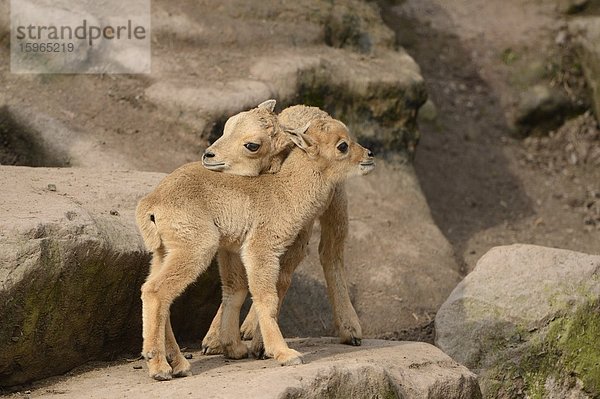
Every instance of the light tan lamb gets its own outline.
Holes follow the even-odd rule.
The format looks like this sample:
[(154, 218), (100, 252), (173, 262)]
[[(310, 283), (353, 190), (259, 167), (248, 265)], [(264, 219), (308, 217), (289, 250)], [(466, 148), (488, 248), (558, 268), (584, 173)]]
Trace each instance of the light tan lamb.
[[(217, 252), (223, 289), (220, 341), (225, 355), (232, 358), (246, 357), (248, 350), (240, 338), (238, 325), (240, 309), (249, 289), (264, 342), (265, 353), (284, 365), (302, 363), (301, 353), (287, 347), (277, 323), (279, 259), (304, 226), (318, 214), (330, 197), (337, 184), (352, 175), (365, 175), (374, 168), (372, 153), (351, 140), (344, 125), (330, 118), (312, 121), (309, 126), (286, 133), (295, 145), (277, 174), (268, 174), (252, 178), (211, 172), (197, 162), (184, 165), (163, 179), (156, 189), (140, 201), (136, 210), (136, 219), (146, 246), (153, 254), (150, 274), (142, 287), (143, 353), (152, 377), (161, 381), (190, 374), (190, 363), (181, 355), (169, 323), (169, 311), (172, 301), (206, 269)], [(231, 262), (226, 258), (242, 259)]]
[[(233, 116), (226, 123), (223, 135), (205, 151), (202, 164), (209, 169), (237, 175), (255, 176), (265, 173), (277, 173), (289, 153), (292, 143), (280, 127), (297, 128), (317, 119), (332, 119), (329, 115), (318, 108), (299, 105), (288, 107), (281, 112), (276, 121), (274, 112), (275, 100), (269, 100), (262, 103), (256, 108)], [(361, 345), (362, 333), (359, 319), (349, 297), (344, 268), (344, 245), (348, 229), (347, 201), (344, 183), (340, 181), (319, 216), (321, 227), (321, 237), (319, 252), (327, 284), (328, 292), (334, 315), (334, 321), (342, 343), (353, 345)], [(280, 308), (291, 281), (293, 272), (305, 257), (314, 220), (310, 220), (301, 231), (295, 241), (282, 256), (280, 278), (277, 284)], [(203, 341), (202, 345), (204, 354), (213, 354), (222, 353), (218, 334), (221, 315), (220, 307)], [(261, 347), (259, 330), (254, 334), (257, 324), (253, 305), (241, 328), (242, 337), (246, 339), (254, 338), (252, 346), (254, 354), (259, 356)]]

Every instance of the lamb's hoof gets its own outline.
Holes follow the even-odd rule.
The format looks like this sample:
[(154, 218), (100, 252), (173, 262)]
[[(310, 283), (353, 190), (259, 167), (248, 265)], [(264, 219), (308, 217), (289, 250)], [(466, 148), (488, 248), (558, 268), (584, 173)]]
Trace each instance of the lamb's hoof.
[(190, 368), (189, 370), (182, 370), (175, 373), (174, 371), (173, 376), (173, 377), (178, 378), (182, 378), (192, 376), (193, 374)]
[(275, 356), (275, 359), (283, 366), (299, 365), (303, 363), (303, 359), (301, 353), (292, 349), (286, 349), (288, 350), (282, 351)]
[(347, 345), (356, 346), (361, 346), (362, 342), (361, 338), (353, 337), (350, 340), (344, 341), (342, 343)]
[(170, 372), (162, 371), (164, 372), (160, 372), (152, 374), (151, 375), (152, 378), (158, 381), (167, 381), (172, 379), (172, 373)]
[(173, 378), (172, 369), (171, 367), (167, 365), (169, 367), (161, 367), (160, 369), (156, 369), (150, 368), (149, 373), (152, 378), (158, 381), (167, 381), (172, 379)]
[(293, 358), (281, 364), (283, 366), (290, 366), (303, 364), (304, 362), (303, 358), (301, 356), (299, 357)]
[(362, 335), (360, 327), (356, 328), (350, 328), (340, 333), (340, 340), (342, 344), (354, 346), (361, 346), (362, 342)]
[(152, 358), (147, 361), (149, 371), (149, 375), (154, 379), (160, 381), (166, 381), (172, 379), (172, 368), (164, 357), (162, 359)]
[(265, 350), (264, 344), (262, 341), (256, 342), (256, 340), (253, 340), (251, 347), (251, 352), (253, 356), (257, 359), (262, 360), (267, 359), (268, 357)]
[(190, 362), (181, 354), (179, 354), (176, 359), (171, 363), (172, 371), (172, 376), (176, 378), (188, 377), (192, 375)]
[(212, 355), (223, 354), (223, 350), (220, 344), (219, 338), (211, 337), (207, 335), (203, 340), (202, 343), (202, 354), (205, 355)]
[(241, 342), (228, 345), (224, 345), (224, 351), (225, 357), (232, 359), (242, 359), (248, 357), (248, 349), (246, 345)]
[(240, 330), (241, 338), (243, 340), (252, 340), (253, 338), (253, 328), (244, 327), (246, 326), (244, 325), (243, 324)]
[(217, 347), (205, 346), (203, 344), (202, 349), (202, 354), (205, 355), (216, 355), (223, 354), (223, 351), (221, 347), (219, 346)]

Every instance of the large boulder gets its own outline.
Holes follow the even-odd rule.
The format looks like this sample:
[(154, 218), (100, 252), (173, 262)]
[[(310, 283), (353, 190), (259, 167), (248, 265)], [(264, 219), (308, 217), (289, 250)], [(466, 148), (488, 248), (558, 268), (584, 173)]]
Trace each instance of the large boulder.
[(457, 361), (478, 373), (484, 396), (489, 398), (540, 397), (560, 398), (598, 397), (600, 393), (600, 348), (597, 343), (600, 332), (600, 256), (529, 245), (513, 245), (493, 248), (479, 260), (474, 270), (459, 284), (439, 310), (435, 320), (437, 346)]
[[(140, 287), (148, 273), (149, 259), (135, 225), (134, 211), (137, 201), (157, 184), (163, 174), (135, 172), (103, 172), (87, 169), (52, 169), (2, 166), (0, 170), (0, 215), (0, 386), (8, 386), (64, 372), (90, 359), (110, 359), (127, 352), (136, 353), (141, 349), (141, 314)], [(198, 339), (203, 335), (220, 299), (218, 274), (212, 268), (182, 299), (173, 311), (174, 328), (181, 335)], [(188, 317), (192, 309), (195, 317)]]
[(573, 35), (575, 43), (577, 47), (586, 80), (590, 88), (592, 96), (596, 118), (600, 120), (600, 16), (594, 16), (592, 17), (583, 17), (575, 19), (569, 23), (569, 32)]
[[(346, 244), (345, 263), (351, 297), (360, 319), (364, 334), (368, 336), (405, 337), (426, 327), (432, 320), (439, 307), (461, 279), (450, 245), (433, 221), (426, 202), (411, 166), (388, 163), (381, 161), (371, 175), (350, 180), (347, 184), (350, 217), (349, 236)], [(290, 290), (283, 305), (280, 321), (284, 333), (293, 336), (317, 336), (334, 334), (334, 328), (322, 270), (317, 249), (321, 230), (315, 227), (310, 245), (311, 253), (295, 273)]]
[(99, 398), (126, 397), (131, 399), (151, 397), (155, 398), (199, 396), (212, 399), (241, 397), (256, 398), (306, 399), (313, 398), (408, 398), (439, 399), (479, 399), (481, 395), (475, 375), (433, 346), (424, 343), (366, 340), (360, 349), (332, 343), (332, 339), (291, 340), (290, 346), (304, 353), (308, 364), (281, 368), (274, 360), (264, 361), (253, 360), (229, 362), (220, 356), (204, 357), (198, 353), (193, 353), (192, 368), (193, 376), (164, 383), (152, 382), (143, 368), (142, 361), (111, 366), (70, 377), (60, 382), (31, 390), (29, 398)]

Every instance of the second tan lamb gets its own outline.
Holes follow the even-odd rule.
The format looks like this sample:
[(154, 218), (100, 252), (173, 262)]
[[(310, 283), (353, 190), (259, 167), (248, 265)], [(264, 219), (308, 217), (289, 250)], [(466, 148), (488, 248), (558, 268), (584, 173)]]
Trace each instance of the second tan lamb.
[[(227, 121), (222, 136), (205, 151), (202, 164), (209, 169), (231, 174), (254, 176), (267, 173), (277, 173), (288, 155), (292, 144), (283, 131), (284, 127), (297, 128), (317, 119), (332, 119), (327, 113), (316, 107), (297, 105), (286, 108), (278, 115), (274, 115), (275, 100), (267, 100), (251, 110), (237, 114)], [(334, 321), (342, 343), (353, 345), (361, 345), (362, 331), (359, 319), (350, 300), (344, 267), (344, 245), (348, 230), (347, 201), (344, 182), (337, 185), (332, 195), (318, 216), (321, 226), (321, 238), (319, 246), (319, 253), (327, 285), (328, 293), (334, 315)], [(295, 241), (281, 258), (281, 272), (277, 287), (281, 306), (292, 279), (292, 274), (307, 254), (308, 243), (314, 221), (310, 221), (301, 231)], [(252, 349), (255, 354), (260, 354), (261, 344), (254, 310), (252, 306), (239, 331), (244, 339), (253, 339)], [(222, 353), (218, 336), (221, 313), (220, 307), (202, 343), (203, 353), (208, 354)], [(232, 256), (229, 261), (237, 261)]]

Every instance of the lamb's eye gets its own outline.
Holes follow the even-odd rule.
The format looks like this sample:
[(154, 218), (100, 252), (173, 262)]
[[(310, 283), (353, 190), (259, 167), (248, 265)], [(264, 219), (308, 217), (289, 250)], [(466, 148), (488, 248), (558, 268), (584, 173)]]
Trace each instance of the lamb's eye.
[(347, 152), (348, 148), (348, 144), (345, 142), (340, 142), (342, 143), (338, 144), (337, 148), (340, 152), (345, 153)]
[(254, 152), (258, 151), (259, 147), (260, 149), (260, 144), (250, 142), (245, 144), (244, 143), (244, 147), (246, 147), (249, 151)]

